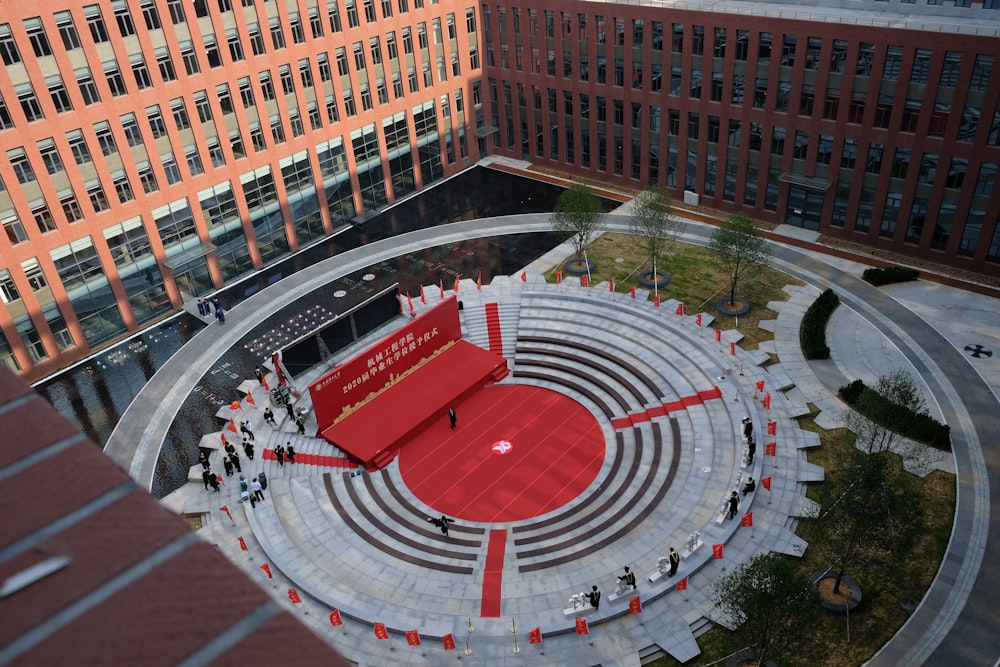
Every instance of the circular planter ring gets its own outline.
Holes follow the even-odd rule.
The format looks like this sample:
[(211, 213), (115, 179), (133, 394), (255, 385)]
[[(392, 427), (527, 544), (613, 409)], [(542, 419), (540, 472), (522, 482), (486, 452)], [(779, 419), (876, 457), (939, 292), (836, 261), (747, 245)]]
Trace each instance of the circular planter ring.
[(734, 308), (730, 305), (730, 299), (727, 297), (720, 300), (716, 303), (716, 309), (719, 314), (732, 317), (738, 317), (744, 315), (749, 312), (750, 308), (749, 301), (740, 297), (736, 297), (733, 303), (737, 304), (738, 307)]
[[(837, 603), (825, 600), (821, 598), (820, 603), (823, 608), (834, 613), (846, 613), (849, 611), (854, 611), (860, 604), (862, 600), (862, 591), (860, 585), (852, 578), (845, 573), (842, 580), (842, 584), (849, 586), (852, 592), (852, 598), (845, 603)], [(814, 574), (811, 578), (813, 585), (818, 586), (819, 582), (828, 579), (836, 580), (837, 574), (833, 572), (825, 571)]]
[(651, 268), (643, 271), (638, 275), (637, 280), (639, 285), (646, 288), (663, 289), (669, 284), (670, 279), (670, 275), (665, 271), (658, 269), (654, 272)]
[(569, 275), (578, 276), (586, 275), (590, 273), (594, 270), (596, 265), (593, 261), (589, 260), (584, 261), (583, 259), (576, 257), (572, 257), (566, 261), (563, 267), (564, 272)]

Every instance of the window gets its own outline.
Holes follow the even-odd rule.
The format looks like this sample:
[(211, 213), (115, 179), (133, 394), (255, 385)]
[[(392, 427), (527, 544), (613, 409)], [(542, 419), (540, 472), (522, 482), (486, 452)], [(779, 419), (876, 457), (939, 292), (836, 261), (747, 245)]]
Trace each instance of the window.
[(34, 53), (36, 57), (42, 57), (51, 55), (51, 47), (46, 35), (40, 19), (36, 18), (24, 19), (24, 24)]
[(88, 68), (84, 67), (74, 71), (75, 77), (80, 88), (80, 91), (86, 105), (96, 104), (100, 102), (99, 94), (96, 85)]
[(467, 34), (474, 34), (476, 31), (476, 25), (475, 8), (467, 8), (466, 11), (466, 16)]
[(252, 50), (255, 55), (260, 55), (264, 54), (266, 50), (264, 44), (260, 31), (259, 25), (255, 23), (248, 25), (248, 33)]
[(161, 76), (164, 82), (169, 82), (177, 79), (176, 72), (169, 54), (165, 47), (156, 50), (156, 55), (157, 65)]
[(313, 86), (313, 77), (308, 59), (303, 59), (298, 62), (300, 80), (304, 88), (309, 88)]
[(50, 138), (37, 142), (38, 148), (44, 165), (48, 174), (53, 175), (64, 170), (63, 164), (53, 140)]
[(317, 63), (320, 76), (320, 80), (325, 82), (332, 80), (332, 75), (329, 64), (328, 56), (325, 52), (319, 54), (317, 57)]
[(307, 108), (311, 130), (319, 130), (322, 126), (322, 120), (317, 105), (314, 103), (310, 103)]
[(21, 299), (20, 293), (19, 293), (8, 269), (0, 269), (0, 297), (4, 303), (9, 303), (17, 301)]
[(211, 107), (207, 95), (207, 91), (204, 90), (196, 92), (193, 96), (199, 118), (202, 123), (204, 123), (212, 120), (213, 118)]
[(0, 129), (8, 129), (13, 127), (13, 120), (1, 94), (0, 96)]
[(167, 180), (168, 184), (172, 185), (181, 181), (181, 175), (174, 157), (172, 153), (164, 153), (161, 157), (163, 167)]
[(222, 57), (218, 45), (215, 39), (214, 35), (206, 35), (204, 39), (204, 44), (206, 55), (210, 68), (217, 68), (223, 66)]
[(34, 91), (30, 83), (23, 83), (14, 87), (22, 110), (28, 122), (39, 120), (44, 118), (41, 107)]
[(244, 60), (244, 53), (238, 31), (234, 29), (227, 30), (227, 42), (232, 62), (238, 62)]
[(102, 186), (99, 181), (95, 181), (86, 183), (88, 198), (95, 212), (99, 213), (110, 208), (110, 204)]
[(294, 80), (291, 71), (290, 66), (286, 65), (281, 65), (279, 68), (279, 78), (282, 87), (283, 93), (287, 95), (294, 94)]
[(296, 44), (304, 43), (306, 38), (300, 17), (298, 13), (293, 13), (289, 15), (290, 29), (293, 41)]
[(335, 1), (330, 1), (328, 4), (328, 13), (331, 32), (338, 33), (342, 31), (342, 26), (338, 8)]
[(374, 66), (382, 63), (382, 56), (380, 46), (380, 41), (378, 37), (372, 37), (369, 41), (370, 50)]
[(145, 23), (148, 30), (156, 30), (161, 28), (161, 24), (159, 15), (155, 5), (154, 0), (143, 0), (141, 3), (142, 12)]
[(323, 23), (317, 8), (311, 7), (309, 10), (309, 19), (311, 35), (313, 39), (318, 39), (322, 37), (324, 33), (323, 28)]
[(7, 157), (20, 185), (27, 184), (35, 181), (36, 177), (25, 153), (22, 148), (7, 150)]
[(917, 49), (915, 54), (912, 68), (910, 82), (914, 84), (926, 84), (932, 56), (932, 51), (927, 49)]
[(346, 0), (346, 7), (348, 18), (349, 27), (352, 28), (358, 27), (360, 24), (355, 0)]
[(56, 109), (57, 113), (64, 113), (72, 110), (72, 105), (66, 88), (60, 76), (57, 74), (46, 78), (46, 83), (52, 102)]
[(8, 24), (0, 24), (0, 54), (5, 65), (12, 65), (21, 62), (21, 57), (15, 41)]
[(231, 94), (228, 84), (219, 84), (216, 88), (216, 98), (220, 107), (224, 114), (230, 114), (235, 112)]
[(238, 80), (239, 91), (242, 103), (244, 109), (248, 109), (254, 107), (255, 102), (250, 80), (248, 77), (243, 77)]
[(2, 222), (5, 234), (9, 242), (13, 245), (27, 241), (28, 237), (20, 221), (12, 212), (9, 216), (3, 218)]
[(979, 91), (986, 91), (989, 82), (994, 60), (994, 57), (980, 54), (976, 58), (970, 83), (970, 90)]
[(207, 144), (209, 154), (213, 167), (217, 168), (225, 165), (225, 157), (217, 138), (213, 138), (208, 141)]
[(280, 116), (276, 115), (270, 117), (269, 121), (272, 137), (275, 144), (280, 144), (285, 142), (285, 137), (284, 130), (282, 126)]
[(55, 19), (61, 39), (66, 50), (70, 51), (81, 47), (81, 43), (70, 12), (68, 11), (63, 11), (55, 13)]
[(128, 113), (120, 117), (120, 121), (129, 146), (139, 146), (143, 145), (141, 133), (134, 114)]
[(54, 219), (46, 204), (43, 202), (38, 205), (32, 205), (31, 213), (40, 232), (44, 234), (50, 232), (55, 231), (57, 227)]
[[(98, 5), (89, 5), (84, 8), (84, 12), (92, 39), (97, 44), (109, 41), (109, 36)], [(6, 62), (6, 53), (4, 57)]]
[(172, 24), (176, 25), (185, 24), (185, 15), (183, 7), (183, 0), (168, 0), (167, 2)]
[(177, 98), (172, 100), (171, 101), (171, 109), (174, 120), (178, 130), (183, 130), (191, 127), (190, 120), (183, 98)]
[(66, 135), (74, 160), (77, 165), (83, 165), (92, 162), (92, 158), (84, 137), (80, 129), (69, 131)]
[(137, 54), (130, 57), (130, 63), (137, 85), (140, 90), (151, 87), (152, 83), (149, 72), (141, 54)]
[(355, 42), (353, 45), (353, 51), (356, 69), (359, 72), (365, 69), (365, 58), (363, 46), (361, 42)]
[(283, 34), (282, 27), (278, 18), (272, 18), (269, 23), (269, 28), (273, 46), (275, 50), (279, 50), (285, 48), (285, 40)]
[(185, 42), (180, 45), (182, 59), (187, 75), (191, 76), (200, 72), (200, 66), (191, 42)]
[(116, 61), (113, 60), (103, 63), (104, 78), (107, 82), (113, 97), (120, 97), (128, 94), (123, 77)]
[(366, 23), (373, 23), (377, 21), (377, 17), (374, 4), (374, 0), (363, 0), (364, 10), (366, 18)]
[(413, 54), (413, 44), (412, 40), (411, 31), (409, 27), (404, 27), (402, 30), (402, 35), (404, 50), (404, 54)]
[(896, 148), (890, 174), (894, 178), (906, 179), (908, 168), (911, 158), (911, 151), (907, 149)]
[(204, 173), (204, 169), (202, 161), (196, 147), (192, 147), (187, 149), (185, 156), (185, 158), (192, 176), (196, 176)]

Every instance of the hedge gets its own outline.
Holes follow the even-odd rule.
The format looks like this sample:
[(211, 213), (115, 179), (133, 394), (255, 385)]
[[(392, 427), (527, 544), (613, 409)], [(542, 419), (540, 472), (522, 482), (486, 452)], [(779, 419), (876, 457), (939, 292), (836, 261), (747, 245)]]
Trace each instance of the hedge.
[(893, 402), (867, 386), (859, 379), (839, 389), (838, 396), (868, 419), (897, 433), (902, 436), (945, 451), (951, 451), (950, 426), (942, 424), (927, 414), (917, 413), (906, 407)]
[(878, 286), (894, 283), (916, 280), (919, 276), (919, 271), (915, 269), (896, 266), (891, 266), (884, 268), (872, 268), (866, 269), (863, 273), (863, 279), (873, 285)]
[(800, 344), (807, 359), (830, 359), (830, 350), (826, 343), (826, 329), (829, 318), (840, 303), (839, 297), (831, 289), (827, 289), (809, 307), (803, 317), (800, 329)]

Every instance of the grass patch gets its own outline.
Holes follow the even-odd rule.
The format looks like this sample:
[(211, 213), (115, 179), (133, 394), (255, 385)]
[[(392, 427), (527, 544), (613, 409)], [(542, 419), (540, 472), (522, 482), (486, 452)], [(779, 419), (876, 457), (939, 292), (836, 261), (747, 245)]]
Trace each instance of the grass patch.
[[(785, 300), (789, 297), (782, 289), (786, 284), (803, 285), (800, 281), (774, 269), (764, 268), (751, 277), (740, 280), (739, 295), (751, 303), (751, 311), (738, 319), (718, 314), (714, 306), (719, 299), (728, 296), (729, 276), (717, 266), (713, 253), (704, 247), (681, 243), (676, 243), (658, 264), (657, 268), (668, 272), (672, 278), (666, 288), (660, 291), (660, 300), (677, 299), (685, 304), (685, 313), (707, 312), (715, 316), (714, 328), (737, 329), (745, 336), (740, 345), (743, 349), (757, 349), (759, 342), (772, 339), (772, 335), (757, 326), (760, 320), (774, 319), (776, 313), (765, 308), (768, 302)], [(639, 273), (651, 267), (641, 247), (633, 236), (627, 234), (607, 233), (595, 240), (587, 249), (587, 257), (597, 265), (592, 275), (592, 285), (614, 278), (617, 292), (626, 292), (632, 287), (641, 288), (636, 280)], [(545, 275), (548, 282), (554, 282), (561, 265), (552, 269)]]

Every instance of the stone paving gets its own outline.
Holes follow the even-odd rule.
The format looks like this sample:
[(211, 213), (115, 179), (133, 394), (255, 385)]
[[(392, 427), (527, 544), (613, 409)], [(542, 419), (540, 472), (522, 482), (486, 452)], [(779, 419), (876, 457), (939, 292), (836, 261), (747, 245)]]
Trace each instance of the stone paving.
[[(336, 518), (324, 504), (323, 472), (345, 485), (359, 482), (343, 470), (297, 464), (278, 469), (275, 461), (255, 460), (244, 473), (268, 470), (268, 502), (254, 510), (239, 503), (232, 477), (220, 497), (192, 484), (163, 501), (176, 509), (205, 515), (208, 523), (202, 534), (290, 605), (285, 594), (292, 586), (302, 593), (301, 618), (358, 664), (438, 664), (457, 658), (473, 664), (633, 665), (659, 648), (684, 661), (698, 652), (694, 637), (712, 615), (709, 584), (726, 568), (764, 549), (796, 554), (806, 546), (789, 529), (795, 518), (813, 510), (802, 494), (804, 481), (820, 479), (823, 472), (805, 463), (803, 449), (815, 443), (814, 437), (792, 427), (807, 401), (822, 408), (821, 417), (838, 426), (841, 407), (830, 392), (842, 377), (859, 377), (869, 366), (845, 347), (827, 370), (803, 361), (793, 332), (814, 288), (802, 288), (776, 309), (774, 351), (782, 362), (764, 370), (744, 364), (744, 376), (733, 373), (726, 344), (720, 350), (712, 337), (700, 338), (691, 316), (677, 318), (669, 302), (656, 314), (686, 341), (679, 352), (701, 358), (719, 374), (725, 410), (717, 421), (728, 422), (728, 445), (723, 427), (691, 416), (691, 424), (681, 429), (684, 455), (690, 458), (659, 513), (613, 546), (558, 573), (537, 579), (517, 577), (514, 550), (508, 548), (505, 565), (503, 618), (478, 618), (467, 610), (476, 607), (482, 590), (447, 578), (434, 578), (406, 563), (389, 567), (334, 522)], [(769, 418), (778, 422), (778, 457), (767, 463), (759, 444), (754, 477), (772, 476), (771, 495), (759, 488), (750, 508), (754, 513), (754, 528), (715, 525), (713, 517), (720, 507), (716, 493), (684, 495), (682, 489), (700, 478), (692, 440), (698, 446), (695, 434), (710, 433), (719, 440), (719, 459), (712, 458), (713, 475), (727, 488), (740, 472), (741, 457), (732, 438), (742, 412), (753, 415), (759, 443), (763, 443), (764, 411), (753, 397), (753, 382), (762, 378), (773, 391)], [(683, 564), (679, 574), (690, 576), (688, 591), (677, 592), (670, 583), (647, 581), (668, 541), (681, 546), (693, 525), (682, 517), (699, 516), (706, 544)], [(585, 290), (567, 281), (559, 287), (541, 285), (536, 276), (543, 267), (535, 262), (527, 268), (529, 283), (519, 289), (542, 293), (579, 293), (602, 308), (653, 308), (630, 304), (601, 285)], [(605, 596), (601, 611), (587, 614), (592, 634), (581, 638), (562, 612), (569, 595), (593, 582), (600, 584)], [(393, 248), (367, 248), (367, 253), (394, 253), (433, 244), (433, 237), (489, 233), (510, 223), (479, 221), (423, 231), (418, 238), (393, 240)], [(856, 348), (882, 347), (884, 353), (866, 361), (913, 367), (915, 359), (884, 346), (881, 332), (855, 323), (849, 312), (834, 333), (851, 330)], [(639, 577), (644, 612), (630, 615), (624, 603), (608, 604), (620, 564), (633, 563)], [(330, 445), (298, 434), (285, 422), (275, 432), (255, 421), (259, 453), (264, 443), (292, 440), (298, 453), (330, 454)], [(987, 326), (976, 334), (996, 350), (995, 299), (990, 305), (974, 307), (965, 323), (984, 317)], [(370, 622), (386, 622), (392, 631), (388, 641), (376, 641)], [(413, 629), (422, 632), (423, 646), (409, 647), (399, 632)], [(497, 280), (497, 292), (517, 292), (518, 275)], [(452, 632), (458, 650), (445, 653), (436, 634)], [(333, 605), (344, 612), (345, 626), (332, 628), (328, 616)], [(527, 632), (537, 626), (544, 631), (542, 645), (528, 645)], [(713, 542), (725, 545), (725, 559), (716, 562), (709, 557)], [(518, 232), (548, 226), (532, 215)], [(268, 580), (259, 565), (273, 563), (274, 580)], [(979, 370), (996, 392), (997, 375)], [(224, 502), (233, 510), (233, 522), (217, 509)], [(431, 589), (440, 608), (424, 604)], [(463, 296), (476, 290), (468, 280), (462, 286)], [(342, 257), (336, 263), (351, 267), (353, 257)], [(242, 385), (251, 392), (258, 384), (251, 379)], [(243, 537), (249, 551), (241, 552), (238, 537)], [(922, 299), (903, 293), (898, 300)], [(726, 332), (725, 343), (739, 335)], [(400, 587), (399, 574), (409, 583)]]

